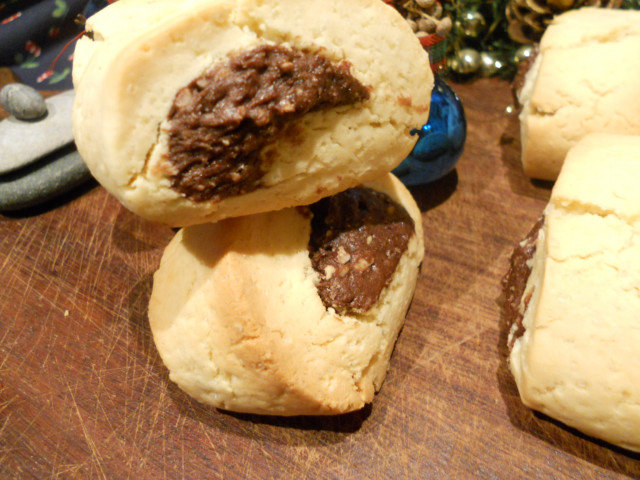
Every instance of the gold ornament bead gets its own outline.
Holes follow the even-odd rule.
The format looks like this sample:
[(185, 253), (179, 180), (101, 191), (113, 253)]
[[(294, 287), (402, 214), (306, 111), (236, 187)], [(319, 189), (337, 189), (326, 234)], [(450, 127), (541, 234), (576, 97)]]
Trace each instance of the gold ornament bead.
[(476, 72), (480, 67), (480, 55), (476, 50), (469, 48), (459, 50), (453, 57), (448, 60), (448, 66), (456, 73), (464, 75), (470, 74)]
[(502, 67), (503, 69), (503, 64), (499, 58), (492, 52), (482, 51), (484, 52), (480, 52), (480, 66), (479, 71), (481, 76), (487, 77), (491, 76), (497, 73)]
[(486, 26), (486, 21), (480, 12), (474, 11), (465, 11), (455, 21), (456, 28), (460, 30), (466, 37), (476, 38), (483, 32)]
[(517, 49), (513, 55), (513, 59), (514, 63), (518, 64), (532, 57), (534, 50), (534, 45), (524, 45)]

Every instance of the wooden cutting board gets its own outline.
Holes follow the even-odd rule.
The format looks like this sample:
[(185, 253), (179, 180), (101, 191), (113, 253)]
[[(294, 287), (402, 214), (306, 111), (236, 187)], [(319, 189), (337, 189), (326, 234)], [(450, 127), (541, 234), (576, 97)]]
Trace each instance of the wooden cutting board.
[(413, 190), (422, 211), (426, 237), (426, 255), (413, 303), (394, 351), (387, 379), (372, 405), (356, 413), (330, 418), (275, 418), (224, 413), (194, 402), (171, 383), (153, 344), (147, 320), (147, 307), (154, 271), (173, 230), (133, 216), (99, 186), (91, 185), (49, 206), (0, 217), (0, 473), (2, 479), (136, 479), (465, 478), (640, 478), (640, 456), (594, 441), (522, 406), (506, 366), (506, 329), (503, 322), (500, 281), (507, 268), (510, 252), (542, 212), (550, 193), (550, 184), (532, 184), (520, 170), (517, 118), (504, 112), (511, 101), (509, 84), (494, 78), (453, 86), (464, 102), (469, 124), (466, 150), (454, 173), (435, 183)]

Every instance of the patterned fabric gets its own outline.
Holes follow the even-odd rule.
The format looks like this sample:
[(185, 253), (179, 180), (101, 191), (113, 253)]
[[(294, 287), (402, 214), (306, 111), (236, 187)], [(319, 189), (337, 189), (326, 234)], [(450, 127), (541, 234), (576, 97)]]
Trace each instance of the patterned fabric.
[(428, 53), (432, 70), (437, 72), (444, 68), (446, 63), (447, 43), (445, 36), (444, 38), (434, 34), (419, 38), (422, 45)]
[(0, 0), (0, 66), (10, 67), (22, 82), (42, 90), (63, 90), (72, 88), (71, 79), (71, 63), (76, 40), (84, 28), (74, 22), (79, 13), (88, 17), (112, 1), (104, 0)]

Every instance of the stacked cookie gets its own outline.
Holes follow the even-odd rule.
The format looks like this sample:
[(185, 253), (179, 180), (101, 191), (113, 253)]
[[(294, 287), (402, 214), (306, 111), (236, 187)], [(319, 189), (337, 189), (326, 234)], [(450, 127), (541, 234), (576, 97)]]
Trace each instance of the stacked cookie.
[(157, 346), (174, 382), (200, 401), (234, 411), (286, 415), (343, 413), (363, 407), (380, 387), (416, 283), (423, 247), (420, 212), (407, 190), (389, 173), (410, 151), (416, 139), (409, 132), (427, 122), (433, 79), (426, 54), (406, 23), (394, 9), (377, 0), (312, 0), (186, 0), (120, 0), (91, 18), (75, 52), (74, 78), (77, 94), (74, 109), (74, 132), (78, 149), (96, 178), (132, 212), (182, 229), (167, 247), (155, 279), (148, 315)]
[(640, 451), (640, 379), (635, 363), (640, 354), (640, 257), (639, 230), (640, 135), (640, 123), (637, 113), (640, 106), (640, 12), (584, 9), (560, 15), (541, 40), (541, 50), (521, 94), (525, 106), (521, 116), (524, 169), (532, 177), (557, 180), (541, 220), (513, 254), (509, 274), (505, 277), (508, 319), (511, 323), (509, 363), (523, 403), (584, 432), (631, 450)]

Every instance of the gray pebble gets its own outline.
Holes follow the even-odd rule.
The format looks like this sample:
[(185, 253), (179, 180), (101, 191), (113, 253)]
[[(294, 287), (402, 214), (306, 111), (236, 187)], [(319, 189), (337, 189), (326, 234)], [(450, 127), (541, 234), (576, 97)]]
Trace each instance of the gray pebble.
[(76, 150), (71, 146), (60, 151), (56, 152), (25, 168), (6, 175), (0, 176), (0, 211), (14, 211), (39, 204), (58, 196), (87, 181), (91, 176), (84, 162)]
[(0, 91), (0, 103), (5, 110), (19, 120), (35, 120), (43, 117), (47, 112), (47, 107), (43, 96), (36, 90), (30, 86), (18, 83), (13, 83), (5, 86)]
[(12, 116), (0, 122), (0, 175), (23, 167), (68, 144), (73, 141), (71, 116), (74, 97), (74, 91), (70, 90), (51, 97), (46, 100), (48, 115), (38, 121), (27, 122), (18, 120)]

